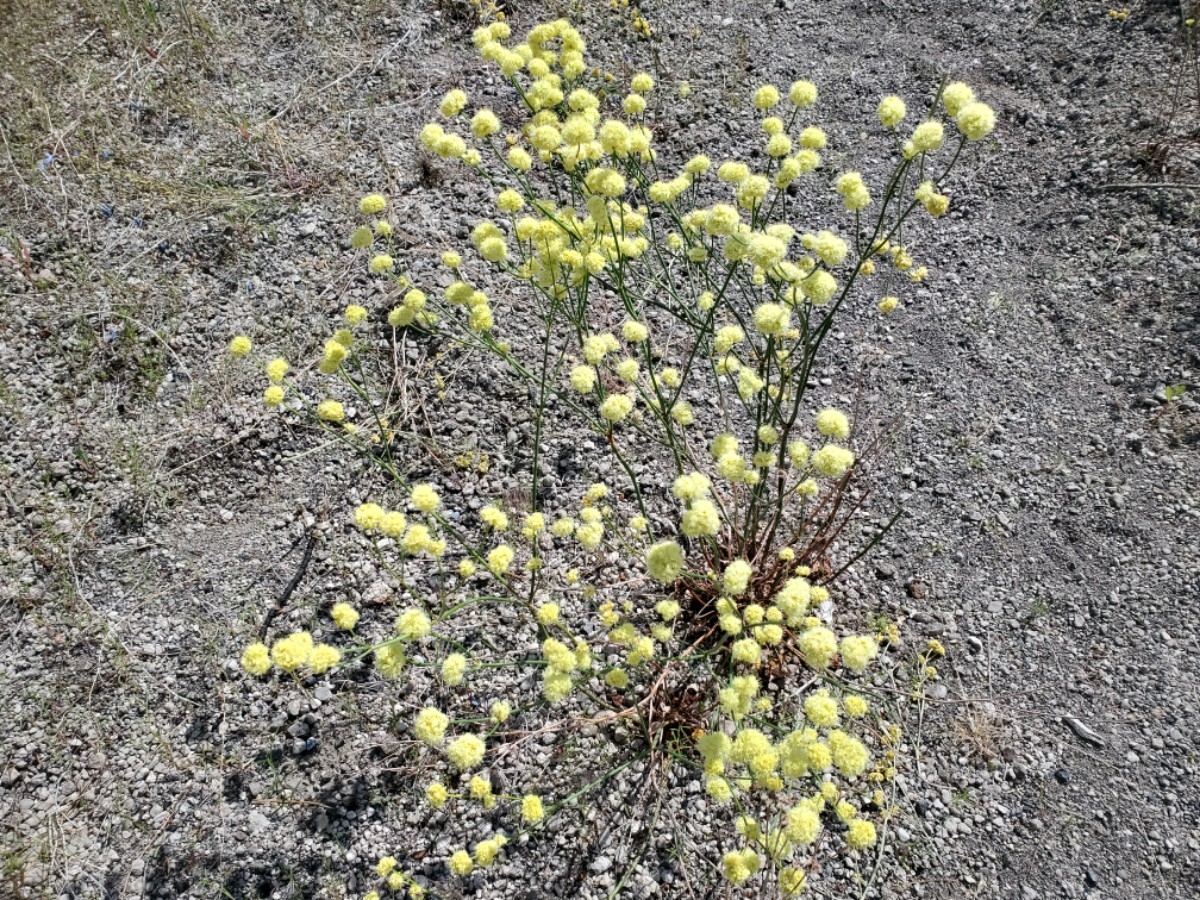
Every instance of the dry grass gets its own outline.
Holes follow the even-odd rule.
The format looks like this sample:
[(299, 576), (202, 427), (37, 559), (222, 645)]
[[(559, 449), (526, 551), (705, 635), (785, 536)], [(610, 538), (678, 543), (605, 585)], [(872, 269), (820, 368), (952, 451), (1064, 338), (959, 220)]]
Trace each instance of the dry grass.
[(988, 708), (991, 704), (970, 703), (965, 705), (963, 712), (951, 724), (951, 731), (955, 739), (967, 749), (969, 755), (987, 762), (996, 759), (1002, 750), (1001, 744), (1008, 725), (1006, 720)]

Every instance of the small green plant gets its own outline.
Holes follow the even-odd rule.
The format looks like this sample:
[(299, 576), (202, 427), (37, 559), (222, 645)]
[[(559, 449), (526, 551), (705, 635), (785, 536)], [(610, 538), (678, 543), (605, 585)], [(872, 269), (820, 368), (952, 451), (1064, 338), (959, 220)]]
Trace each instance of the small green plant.
[[(883, 315), (900, 308), (897, 285), (927, 277), (906, 241), (913, 215), (941, 216), (951, 202), (940, 188), (970, 142), (991, 132), (994, 114), (961, 82), (938, 87), (921, 122), (904, 137), (905, 101), (885, 96), (877, 113), (896, 162), (876, 194), (857, 171), (842, 171), (829, 185), (819, 170), (827, 135), (809, 119), (819, 92), (810, 81), (754, 90), (765, 154), (763, 170), (698, 154), (677, 164), (654, 142), (647, 100), (656, 85), (649, 74), (636, 74), (623, 98), (585, 65), (583, 36), (562, 20), (537, 26), (515, 45), (503, 20), (476, 29), (474, 42), (509, 82), (522, 113), (508, 121), (481, 107), (458, 132), (469, 97), (452, 89), (419, 137), (426, 150), (494, 186), (496, 210), (475, 225), (468, 255), (449, 248), (441, 257), (450, 285), (428, 294), (405, 273), (383, 195), (365, 195), (351, 244), (395, 302), (385, 316), (394, 340), (415, 332), (476, 358), (497, 359), (528, 394), (532, 419), (528, 491), (521, 498), (491, 497), (475, 517), (448, 510), (439, 484), (408, 480), (398, 352), (379, 353), (363, 332), (373, 311), (353, 304), (311, 373), (280, 358), (266, 362), (265, 403), (343, 443), (386, 476), (375, 501), (358, 505), (352, 520), (397, 587), (399, 616), (388, 626), (342, 602), (331, 606), (324, 641), (304, 630), (246, 648), (242, 664), (250, 674), (320, 675), (368, 656), (381, 676), (417, 685), (440, 680), (442, 703), (410, 710), (411, 730), (441, 775), (423, 788), (429, 807), (474, 804), (506, 810), (513, 829), (477, 839), (445, 860), (454, 878), (491, 865), (516, 833), (537, 831), (581, 805), (590, 792), (635, 761), (690, 765), (702, 772), (708, 798), (731, 813), (723, 877), (792, 895), (803, 889), (823, 852), (868, 861), (893, 811), (900, 727), (866, 674), (899, 630), (884, 616), (871, 632), (853, 634), (833, 607), (834, 545), (862, 501), (860, 460), (847, 413), (811, 401), (819, 351), (856, 286), (874, 277)], [(567, 797), (543, 798), (533, 785), (498, 793), (486, 768), (503, 769), (528, 735), (580, 726), (628, 725), (637, 736), (601, 777)], [(542, 490), (548, 436), (587, 430), (625, 476), (622, 486), (594, 482), (569, 502)], [(540, 688), (519, 686), (480, 711), (465, 686), (531, 665), (523, 652), (466, 644), (465, 635), (505, 609), (538, 641)], [(792, 226), (797, 196), (838, 198), (841, 226), (801, 231)], [(387, 887), (419, 896), (427, 889), (390, 856), (375, 870)], [(942, 647), (931, 641), (911, 675), (912, 699), (920, 701)], [(638, 473), (657, 470), (668, 474), (669, 491), (654, 491)], [(251, 340), (239, 335), (229, 349), (238, 358), (252, 353)], [(478, 466), (475, 455), (455, 457), (458, 478)]]

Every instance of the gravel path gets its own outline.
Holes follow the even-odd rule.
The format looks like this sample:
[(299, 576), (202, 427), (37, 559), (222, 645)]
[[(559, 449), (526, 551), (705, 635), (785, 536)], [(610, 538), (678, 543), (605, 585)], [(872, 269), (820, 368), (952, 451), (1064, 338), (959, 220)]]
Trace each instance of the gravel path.
[[(410, 794), (423, 775), (403, 755), (393, 720), (409, 703), (363, 675), (301, 695), (243, 678), (235, 658), (300, 565), (309, 533), (316, 545), (284, 620), (297, 626), (335, 598), (378, 609), (390, 584), (344, 521), (375, 485), (352, 465), (259, 409), (256, 385), (220, 352), (240, 330), (292, 358), (311, 352), (347, 301), (372, 298), (344, 247), (354, 197), (371, 188), (400, 196), (398, 228), (418, 275), (432, 276), (438, 251), (464, 240), (485, 188), (420, 163), (412, 136), (450, 85), (498, 95), (475, 62), (458, 5), (186, 3), (120, 16), (96, 0), (71, 12), (19, 1), (0, 12), (0, 300), (0, 526), (4, 636), (0, 662), (0, 894), (18, 897), (361, 897), (378, 856), (407, 848), (435, 880), (446, 855), (488, 822), (433, 815)], [(996, 136), (951, 183), (952, 211), (919, 244), (932, 276), (882, 323), (865, 297), (845, 318), (821, 379), (872, 430), (895, 426), (868, 517), (881, 522), (903, 503), (901, 525), (851, 572), (841, 594), (864, 619), (887, 613), (913, 641), (937, 636), (949, 650), (920, 727), (921, 769), (906, 780), (905, 809), (870, 897), (1200, 897), (1200, 664), (1200, 376), (1200, 256), (1195, 188), (1126, 188), (1145, 181), (1197, 184), (1200, 86), (1182, 77), (1180, 3), (1147, 0), (1121, 21), (1096, 2), (970, 4), (903, 0), (715, 4), (675, 1), (646, 7), (664, 74), (691, 83), (694, 95), (661, 118), (675, 152), (737, 153), (737, 134), (721, 110), (764, 82), (816, 76), (832, 147), (852, 149), (883, 92), (929, 93), (944, 72), (972, 83), (999, 114)], [(655, 836), (636, 830), (653, 771), (638, 763), (616, 777), (585, 821), (525, 847), (466, 888), (482, 897), (606, 896), (626, 871), (625, 896), (694, 897), (724, 828), (684, 769), (674, 772)], [(513, 491), (528, 460), (530, 424), (501, 374), (487, 369), (457, 380), (445, 401), (415, 385), (429, 429), (455, 451), (487, 452), (489, 472), (445, 479), (465, 508)], [(575, 739), (530, 741), (521, 766), (550, 793), (580, 787), (593, 761), (620, 757), (620, 729), (593, 729)], [(597, 61), (630, 72), (649, 57), (621, 17), (599, 4), (577, 18)], [(596, 446), (567, 438), (550, 448), (563, 494), (607, 474)], [(431, 365), (432, 348), (417, 341), (403, 349), (414, 366)], [(518, 28), (546, 16), (540, 4), (516, 9)], [(821, 896), (839, 896), (837, 871), (822, 881)], [(529, 690), (517, 674), (495, 692)]]

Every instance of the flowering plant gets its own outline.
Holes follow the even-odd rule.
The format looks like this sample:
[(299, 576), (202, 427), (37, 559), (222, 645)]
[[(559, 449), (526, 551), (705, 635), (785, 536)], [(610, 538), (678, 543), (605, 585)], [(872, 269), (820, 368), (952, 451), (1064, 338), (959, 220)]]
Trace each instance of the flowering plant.
[[(368, 412), (353, 423), (340, 399), (310, 403), (281, 358), (267, 364), (266, 404), (313, 421), (384, 469), (404, 502), (360, 504), (352, 517), (396, 582), (401, 610), (385, 636), (345, 602), (331, 607), (330, 619), (351, 638), (317, 643), (307, 631), (247, 648), (242, 662), (249, 673), (324, 671), (369, 655), (381, 677), (420, 681), (433, 669), (446, 689), (444, 703), (411, 711), (411, 733), (444, 771), (424, 789), (428, 805), (501, 806), (510, 826), (448, 856), (453, 877), (490, 866), (517, 832), (539, 829), (581, 798), (497, 793), (483, 767), (502, 768), (528, 736), (584, 723), (636, 722), (640, 735), (627, 756), (675, 765), (681, 756), (702, 770), (707, 797), (730, 808), (737, 834), (722, 857), (723, 876), (734, 885), (771, 877), (786, 896), (802, 891), (819, 850), (867, 854), (890, 815), (900, 728), (886, 717), (867, 674), (896, 627), (856, 635), (834, 621), (829, 547), (845, 523), (838, 510), (857, 469), (849, 417), (838, 408), (811, 409), (808, 393), (821, 346), (859, 280), (919, 281), (927, 276), (905, 244), (906, 224), (918, 210), (940, 217), (950, 204), (941, 187), (966, 145), (993, 130), (994, 114), (961, 82), (941, 86), (925, 118), (903, 137), (906, 103), (894, 95), (880, 101), (878, 120), (897, 145), (896, 165), (875, 195), (859, 171), (841, 171), (828, 187), (820, 165), (827, 135), (808, 120), (819, 93), (810, 81), (757, 88), (765, 167), (695, 155), (672, 167), (654, 143), (650, 106), (655, 81), (639, 73), (622, 99), (589, 78), (580, 32), (561, 20), (536, 26), (516, 45), (504, 20), (477, 28), (474, 43), (509, 82), (522, 112), (509, 120), (452, 89), (419, 139), (428, 152), (456, 161), (495, 188), (495, 210), (470, 232), (474, 254), (443, 253), (450, 284), (438, 294), (413, 284), (392, 244), (386, 197), (366, 195), (351, 243), (397, 299), (386, 315), (392, 340), (412, 329), (500, 360), (531, 395), (534, 429), (528, 508), (488, 502), (471, 524), (449, 513), (435, 484), (409, 484), (396, 458), (398, 404), (372, 391), (364, 364), (376, 347), (356, 331), (372, 313), (353, 305), (315, 367)], [(619, 496), (612, 485), (593, 483), (569, 509), (542, 490), (544, 438), (552, 427), (590, 428), (628, 478)], [(461, 624), (504, 609), (538, 642), (540, 689), (514, 684), (483, 720), (469, 711), (470, 682), (529, 665), (520, 649), (465, 647)], [(797, 197), (826, 192), (844, 208), (842, 227), (802, 231), (789, 224)], [(426, 889), (389, 856), (377, 868), (388, 887), (418, 896)], [(657, 465), (668, 468), (669, 496), (642, 477)], [(519, 348), (504, 339), (508, 317), (519, 323)], [(637, 561), (618, 575), (607, 568), (611, 558)], [(889, 292), (877, 302), (884, 315), (900, 306)], [(479, 285), (491, 277), (506, 286), (489, 296)], [(244, 356), (250, 344), (240, 337), (230, 349)]]

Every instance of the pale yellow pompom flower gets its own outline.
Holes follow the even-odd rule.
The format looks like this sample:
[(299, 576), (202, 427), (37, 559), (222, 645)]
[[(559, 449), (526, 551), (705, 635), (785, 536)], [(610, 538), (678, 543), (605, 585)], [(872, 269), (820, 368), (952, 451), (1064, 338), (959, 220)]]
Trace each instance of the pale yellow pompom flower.
[(812, 465), (817, 472), (826, 477), (840, 477), (854, 463), (854, 454), (845, 448), (830, 443), (816, 451), (812, 456)]
[(866, 714), (870, 708), (868, 702), (862, 697), (858, 695), (848, 695), (843, 700), (843, 707), (847, 715), (851, 717), (860, 717)]
[(742, 328), (736, 325), (726, 325), (717, 330), (714, 340), (714, 350), (718, 355), (727, 353), (735, 346), (745, 340), (745, 334)]
[(481, 242), (478, 249), (481, 257), (489, 262), (496, 263), (502, 263), (507, 257), (507, 247), (502, 237), (489, 237)]
[(522, 820), (529, 824), (535, 824), (541, 821), (544, 817), (544, 808), (540, 796), (532, 794), (524, 796), (521, 803), (521, 810)]
[(308, 665), (311, 672), (315, 674), (322, 674), (337, 665), (341, 659), (341, 651), (327, 644), (322, 643), (315, 646), (309, 656)]
[(841, 649), (843, 664), (852, 672), (860, 672), (878, 655), (879, 646), (871, 635), (848, 636), (842, 640)]
[(441, 670), (442, 681), (449, 686), (456, 686), (462, 683), (466, 671), (467, 663), (466, 657), (461, 654), (455, 653), (447, 656), (443, 662)]
[(429, 514), (436, 510), (440, 502), (440, 498), (432, 486), (427, 484), (421, 484), (413, 487), (410, 498), (413, 505), (417, 507), (421, 512)]
[(319, 403), (316, 410), (317, 417), (323, 421), (338, 423), (342, 422), (345, 417), (343, 405), (337, 401), (327, 399)]
[(382, 524), (386, 511), (376, 503), (363, 503), (356, 507), (353, 516), (355, 524), (360, 528), (369, 532), (377, 529)]
[(397, 618), (394, 628), (400, 640), (405, 641), (419, 640), (429, 635), (431, 628), (431, 623), (427, 615), (421, 610), (414, 608), (410, 608), (403, 611)]
[(261, 676), (267, 673), (271, 666), (270, 654), (266, 645), (256, 642), (246, 647), (242, 654), (240, 662), (243, 669), (250, 674), (257, 676)]
[(761, 111), (769, 110), (778, 104), (780, 100), (780, 94), (778, 90), (774, 85), (766, 84), (758, 88), (753, 95), (753, 103), (755, 108)]
[(806, 718), (819, 728), (835, 728), (839, 723), (839, 712), (837, 702), (825, 691), (819, 691), (807, 697), (803, 704)]
[(273, 384), (279, 384), (283, 379), (290, 367), (287, 361), (282, 358), (277, 358), (270, 361), (266, 367), (266, 373), (269, 381)]
[(849, 437), (850, 429), (848, 417), (842, 412), (833, 408), (826, 408), (818, 413), (816, 417), (816, 425), (819, 432), (824, 435), (843, 442)]
[(646, 105), (646, 99), (639, 94), (635, 93), (631, 93), (625, 97), (622, 103), (622, 109), (627, 115), (634, 116), (639, 115), (645, 111)]
[(381, 878), (385, 878), (389, 875), (396, 869), (398, 862), (394, 857), (387, 856), (380, 859), (375, 869), (376, 874)]
[(478, 765), (482, 760), (486, 749), (484, 742), (475, 735), (463, 735), (451, 743), (447, 748), (446, 752), (449, 759), (461, 772)]
[[(717, 178), (723, 182), (734, 184), (738, 184), (750, 176), (750, 170), (746, 164), (734, 161), (725, 161), (718, 167)], [(710, 212), (710, 219), (715, 215), (728, 212), (729, 207), (715, 206)], [(729, 233), (723, 229), (715, 233)], [(737, 216), (736, 210), (733, 210), (733, 216)]]
[(876, 829), (871, 822), (860, 819), (853, 819), (847, 824), (846, 841), (849, 846), (857, 850), (863, 850), (873, 845), (876, 841)]
[(529, 171), (532, 167), (532, 158), (528, 152), (520, 147), (512, 147), (508, 152), (507, 159), (510, 166), (517, 171)]
[(835, 278), (828, 272), (822, 269), (817, 269), (799, 283), (804, 293), (814, 304), (819, 306), (828, 302), (835, 294), (838, 286)]
[(835, 634), (828, 628), (817, 625), (807, 630), (800, 636), (799, 645), (800, 651), (808, 665), (816, 669), (825, 669), (838, 650), (838, 642)]
[(354, 629), (360, 617), (359, 613), (348, 603), (344, 602), (339, 602), (334, 604), (330, 611), (331, 617), (337, 627), (342, 630), (350, 630)]
[(622, 335), (627, 342), (634, 343), (639, 343), (648, 339), (649, 335), (648, 328), (643, 324), (635, 320), (628, 320), (623, 324), (622, 331)]
[(768, 336), (775, 336), (780, 335), (788, 329), (790, 322), (790, 311), (783, 305), (771, 303), (765, 303), (758, 306), (754, 314), (754, 321), (756, 329), (762, 334)]
[(582, 394), (590, 393), (595, 387), (597, 376), (597, 372), (593, 367), (585, 365), (581, 365), (573, 368), (570, 374), (570, 383), (573, 389)]
[(447, 727), (450, 719), (438, 709), (431, 707), (426, 707), (419, 712), (414, 721), (414, 732), (418, 739), (431, 746), (436, 746), (442, 742)]
[(808, 126), (800, 133), (799, 140), (800, 145), (804, 148), (815, 150), (823, 149), (827, 143), (827, 137), (824, 131), (818, 127), (814, 126)]
[(789, 90), (789, 100), (796, 106), (800, 108), (805, 108), (810, 106), (817, 101), (818, 91), (815, 85), (810, 81), (804, 80), (800, 80), (793, 83)]
[(683, 571), (684, 562), (681, 547), (673, 541), (665, 541), (654, 545), (646, 552), (646, 559), (647, 567), (651, 577), (663, 584), (669, 584), (675, 581)]
[(471, 857), (466, 850), (458, 850), (452, 855), (448, 861), (448, 866), (450, 870), (454, 875), (463, 876), (470, 874), (474, 867), (474, 864)]
[(746, 591), (752, 572), (752, 568), (749, 562), (743, 559), (737, 559), (728, 564), (722, 578), (723, 586), (728, 593), (734, 596), (739, 596)]
[(513, 213), (520, 211), (524, 205), (524, 199), (517, 191), (510, 189), (506, 189), (499, 194), (496, 201), (497, 206), (502, 212)]
[(457, 89), (453, 89), (446, 94), (439, 105), (439, 111), (449, 119), (457, 115), (465, 108), (468, 98), (464, 91)]
[(801, 847), (809, 845), (815, 841), (820, 831), (821, 825), (819, 814), (809, 803), (803, 802), (787, 812), (785, 832), (792, 842)]
[(847, 257), (850, 248), (845, 241), (829, 231), (823, 230), (813, 237), (811, 241), (805, 240), (805, 246), (813, 251), (826, 266), (833, 267), (841, 264)]
[(379, 194), (368, 194), (359, 200), (359, 211), (365, 215), (377, 215), (386, 209), (387, 203), (386, 198)]
[(405, 655), (400, 641), (392, 641), (375, 648), (375, 666), (385, 678), (395, 678), (400, 674), (406, 662)]
[(694, 500), (683, 515), (680, 527), (682, 532), (689, 537), (712, 536), (718, 533), (721, 525), (720, 514), (714, 503), (705, 497)]
[(914, 149), (918, 153), (936, 151), (942, 147), (944, 140), (944, 128), (940, 122), (933, 120), (928, 120), (918, 125), (910, 138)]
[(963, 108), (975, 101), (975, 95), (973, 90), (963, 82), (952, 82), (945, 87), (942, 94), (942, 100), (948, 114), (952, 117), (956, 117)]
[(498, 724), (502, 724), (507, 721), (511, 714), (511, 705), (505, 701), (497, 701), (491, 704), (489, 711), (489, 715), (493, 722)]
[(956, 117), (956, 122), (960, 130), (968, 139), (973, 141), (980, 140), (991, 132), (995, 126), (995, 115), (991, 108), (982, 102), (972, 102), (963, 107)]
[(619, 378), (630, 383), (636, 381), (639, 373), (639, 365), (637, 361), (631, 358), (627, 358), (618, 363), (615, 367), (615, 371)]
[(443, 807), (449, 798), (449, 793), (445, 786), (440, 782), (434, 782), (426, 787), (425, 792), (426, 799), (432, 808), (439, 809)]
[(271, 649), (271, 657), (274, 664), (284, 671), (293, 671), (308, 663), (312, 654), (314, 647), (311, 635), (307, 632), (295, 632), (275, 642)]
[(628, 674), (623, 670), (618, 668), (614, 668), (605, 675), (605, 683), (612, 687), (619, 689), (623, 689), (627, 687), (629, 683)]
[(885, 127), (894, 128), (906, 116), (906, 105), (900, 97), (892, 95), (882, 98), (878, 108), (878, 115), (881, 122)]
[(490, 109), (484, 108), (477, 111), (471, 121), (470, 127), (472, 135), (479, 139), (484, 139), (494, 134), (500, 130), (500, 123), (498, 118)]
[(480, 511), (480, 517), (482, 522), (488, 527), (498, 532), (507, 530), (509, 522), (507, 515), (494, 505), (488, 504), (483, 507)]
[(249, 354), (252, 349), (252, 342), (247, 336), (239, 335), (233, 338), (230, 343), (228, 349), (230, 354), (235, 357), (243, 357)]
[(632, 412), (634, 404), (632, 398), (625, 394), (611, 394), (600, 406), (601, 416), (607, 421), (614, 424), (623, 420)]
[(800, 894), (807, 885), (807, 876), (803, 870), (788, 866), (780, 870), (778, 878), (780, 891), (784, 897), (792, 897)]
[(738, 441), (734, 434), (726, 433), (721, 433), (714, 438), (710, 447), (710, 452), (714, 459), (719, 459), (724, 456), (736, 453), (738, 449)]
[(503, 834), (498, 834), (494, 837), (479, 842), (475, 845), (474, 852), (475, 859), (479, 866), (483, 868), (491, 867), (503, 846), (508, 842)]
[(500, 545), (489, 552), (487, 556), (487, 563), (489, 570), (493, 575), (500, 576), (507, 572), (513, 561), (515, 554), (511, 547), (504, 545)]

